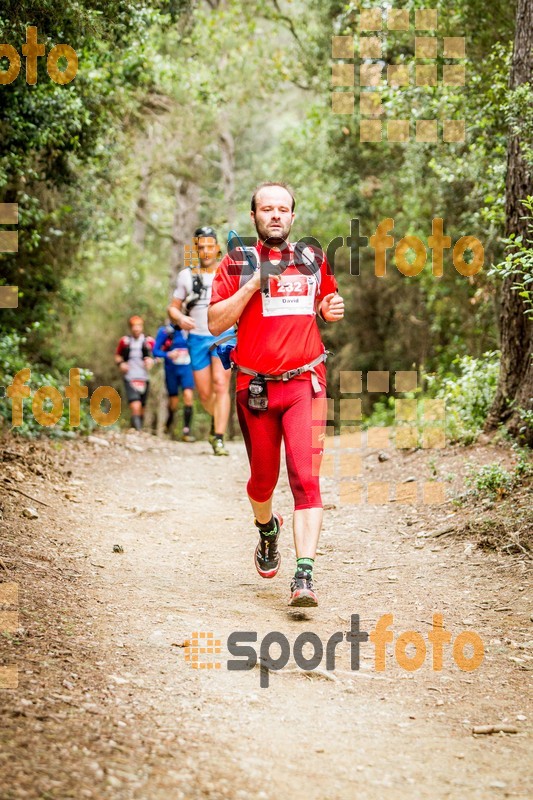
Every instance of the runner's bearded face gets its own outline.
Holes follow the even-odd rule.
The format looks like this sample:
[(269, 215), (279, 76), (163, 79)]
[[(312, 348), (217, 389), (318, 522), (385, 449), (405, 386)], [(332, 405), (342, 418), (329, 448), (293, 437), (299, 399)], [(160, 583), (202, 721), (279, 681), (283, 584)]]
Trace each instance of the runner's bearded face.
[(219, 246), (216, 240), (212, 237), (200, 237), (196, 240), (195, 244), (198, 255), (200, 266), (205, 269), (208, 269), (216, 264), (219, 251)]
[(260, 240), (273, 247), (279, 246), (288, 240), (294, 217), (292, 210), (292, 199), (290, 195), (283, 187), (274, 186), (261, 189), (256, 198), (256, 208), (255, 215), (252, 211), (252, 217)]

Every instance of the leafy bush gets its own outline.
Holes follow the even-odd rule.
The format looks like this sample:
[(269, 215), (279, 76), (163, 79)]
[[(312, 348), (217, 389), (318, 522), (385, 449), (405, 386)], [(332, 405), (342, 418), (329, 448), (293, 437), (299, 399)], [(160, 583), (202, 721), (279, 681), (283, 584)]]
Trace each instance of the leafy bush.
[(446, 400), (446, 435), (449, 440), (467, 444), (473, 442), (482, 430), (496, 391), (499, 372), (500, 356), (499, 350), (484, 353), (479, 359), (467, 355), (455, 359), (453, 363), (458, 366), (458, 374), (434, 375), (426, 375), (430, 392), (437, 398)]
[(505, 113), (506, 119), (514, 135), (520, 136), (521, 140), (521, 152), (524, 159), (529, 165), (533, 166), (533, 87), (531, 83), (524, 83), (507, 93), (507, 98), (503, 109)]
[(378, 401), (373, 405), (371, 413), (369, 416), (364, 418), (363, 424), (363, 428), (374, 427), (390, 427), (394, 426), (395, 420), (395, 399), (392, 395), (386, 398)]
[[(508, 253), (504, 261), (495, 265), (488, 273), (493, 276), (497, 275), (503, 279), (511, 276), (514, 280), (513, 288), (524, 301), (526, 307), (525, 314), (530, 317), (533, 315), (533, 247), (529, 238), (524, 241), (524, 237), (512, 234), (509, 238), (503, 240)], [(528, 196), (522, 203), (527, 211), (525, 217), (528, 221), (528, 233), (533, 236), (533, 196)]]
[(515, 478), (520, 481), (528, 479), (533, 476), (533, 462), (530, 451), (526, 447), (521, 447), (515, 442), (512, 447), (517, 457), (517, 463), (515, 467)]
[(466, 485), (472, 488), (474, 494), (481, 495), (487, 495), (493, 499), (500, 498), (507, 493), (513, 488), (514, 481), (513, 474), (509, 472), (497, 462), (482, 466), (478, 471), (475, 467), (471, 466), (465, 480)]
[[(444, 400), (446, 417), (446, 437), (448, 441), (454, 441), (466, 444), (473, 442), (482, 430), (497, 387), (500, 358), (499, 350), (485, 353), (478, 359), (467, 355), (456, 358), (452, 363), (458, 367), (456, 373), (428, 374), (422, 376), (427, 384), (427, 391), (419, 389), (413, 392), (402, 394), (402, 399), (416, 399), (422, 402), (422, 406), (418, 408), (417, 419), (419, 433), (425, 426), (423, 401), (430, 398)], [(369, 416), (364, 419), (363, 427), (384, 426), (394, 427), (395, 423), (395, 411), (396, 397), (390, 396), (375, 403)]]
[(515, 442), (513, 449), (517, 460), (512, 473), (496, 462), (485, 465), (478, 469), (473, 464), (469, 466), (465, 482), (474, 495), (488, 496), (492, 499), (499, 499), (530, 479), (533, 474), (533, 466), (530, 454), (526, 448), (521, 448)]
[[(31, 391), (30, 397), (23, 400), (23, 424), (15, 428), (11, 427), (12, 413), (12, 402), (4, 393), (0, 400), (0, 429), (12, 428), (12, 431), (24, 436), (33, 436), (45, 434), (55, 437), (69, 436), (72, 430), (88, 434), (96, 425), (90, 416), (88, 399), (80, 401), (80, 426), (72, 429), (69, 423), (69, 403), (64, 401), (62, 418), (53, 426), (46, 427), (39, 424), (32, 413), (32, 399), (34, 391), (41, 386), (51, 386), (57, 389), (64, 399), (64, 389), (68, 379), (68, 374), (62, 377), (47, 371), (41, 367), (28, 364), (21, 350), (26, 340), (16, 332), (0, 336), (0, 386), (7, 388), (18, 371), (27, 368), (31, 368), (31, 377), (28, 384)], [(80, 381), (85, 384), (92, 379), (91, 371), (80, 369)], [(49, 410), (46, 401), (43, 405), (44, 412)]]

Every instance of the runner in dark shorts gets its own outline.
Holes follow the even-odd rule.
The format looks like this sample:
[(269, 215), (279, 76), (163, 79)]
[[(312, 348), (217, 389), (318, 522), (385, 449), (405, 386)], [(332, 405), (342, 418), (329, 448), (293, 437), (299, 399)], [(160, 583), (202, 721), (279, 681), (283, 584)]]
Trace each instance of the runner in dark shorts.
[(149, 393), (149, 381), (145, 381), (145, 387), (139, 387), (139, 381), (132, 382), (125, 378), (124, 379), (124, 385), (127, 399), (129, 404), (139, 402), (140, 402), (143, 409), (146, 404)]
[(191, 432), (191, 427), (193, 412), (193, 399), (194, 379), (186, 334), (176, 325), (167, 325), (160, 327), (156, 335), (153, 351), (154, 357), (164, 359), (165, 380), (168, 397), (168, 413), (165, 427), (169, 435), (173, 434), (174, 417), (178, 407), (178, 396), (181, 387), (183, 399), (183, 427), (181, 437), (182, 441), (194, 443), (195, 439)]
[(137, 430), (142, 430), (144, 411), (149, 392), (149, 371), (153, 365), (152, 351), (154, 344), (153, 338), (144, 335), (144, 320), (138, 316), (132, 316), (129, 321), (130, 331), (130, 336), (121, 337), (115, 355), (115, 362), (119, 367), (123, 375), (124, 385), (127, 399), (131, 412), (131, 426)]

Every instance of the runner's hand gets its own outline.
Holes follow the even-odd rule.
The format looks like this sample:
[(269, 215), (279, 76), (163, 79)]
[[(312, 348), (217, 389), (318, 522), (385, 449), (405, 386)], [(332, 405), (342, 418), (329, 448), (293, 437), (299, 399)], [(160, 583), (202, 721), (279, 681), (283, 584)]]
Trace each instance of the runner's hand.
[(250, 287), (252, 287), (256, 290), (260, 290), (261, 286), (261, 269), (256, 269), (250, 279), (249, 283)]
[(330, 322), (335, 322), (341, 320), (344, 316), (344, 299), (337, 293), (332, 293), (323, 298), (321, 305), (321, 312), (325, 321)]
[(185, 330), (194, 330), (196, 327), (195, 322), (188, 316), (182, 315), (179, 321), (180, 327)]
[(146, 357), (145, 359), (144, 357), (144, 363), (147, 370), (151, 370), (154, 364), (154, 359), (150, 357)]
[(124, 361), (120, 363), (119, 366), (120, 369), (123, 374), (127, 374), (127, 373), (129, 369), (128, 363), (125, 361)]

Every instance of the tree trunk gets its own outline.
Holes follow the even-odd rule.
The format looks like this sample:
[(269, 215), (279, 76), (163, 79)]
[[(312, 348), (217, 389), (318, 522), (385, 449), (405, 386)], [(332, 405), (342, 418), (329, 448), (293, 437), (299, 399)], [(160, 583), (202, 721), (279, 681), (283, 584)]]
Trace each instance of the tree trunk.
[[(178, 272), (184, 267), (186, 243), (192, 247), (193, 233), (198, 221), (199, 195), (199, 187), (185, 178), (176, 178), (174, 198), (175, 205), (172, 229), (172, 243), (169, 270), (169, 302), (175, 289)], [(158, 405), (156, 431), (159, 438), (163, 437), (167, 413), (167, 395), (163, 380), (158, 395)], [(180, 403), (178, 414), (182, 415), (182, 407)]]
[[(235, 181), (235, 148), (234, 139), (227, 114), (223, 111), (220, 116), (219, 139), (221, 162), (222, 185), (228, 229), (232, 229), (236, 224)], [(229, 439), (233, 439), (239, 429), (235, 401), (235, 374), (231, 378), (230, 396), (231, 401), (227, 435)]]
[[(511, 434), (533, 446), (533, 426), (526, 424), (520, 412), (524, 410), (533, 412), (533, 327), (525, 314), (526, 308), (524, 301), (512, 287), (517, 279), (511, 275), (503, 281), (501, 296), (500, 325), (501, 367), (498, 388), (486, 425), (488, 431), (504, 423)], [(521, 153), (521, 141), (519, 136), (512, 134), (509, 140), (506, 185), (506, 235), (522, 235), (525, 241), (528, 235), (526, 212), (521, 202), (533, 191), (530, 170)], [(533, 76), (533, 3), (529, 0), (518, 0), (514, 48), (509, 88), (513, 90), (520, 85), (531, 81)]]
[(172, 243), (169, 274), (169, 299), (174, 291), (178, 273), (185, 265), (185, 244), (192, 247), (193, 233), (198, 222), (199, 196), (199, 187), (185, 178), (177, 178), (175, 185), (175, 206), (172, 230)]
[(220, 121), (219, 138), (221, 161), (222, 184), (224, 200), (229, 228), (233, 227), (235, 223), (236, 212), (235, 199), (235, 151), (234, 140), (226, 114), (222, 112)]
[(149, 208), (148, 197), (153, 175), (152, 168), (153, 130), (150, 128), (143, 157), (141, 173), (141, 181), (138, 198), (136, 205), (133, 234), (133, 244), (140, 248), (144, 248), (147, 224), (147, 216)]

